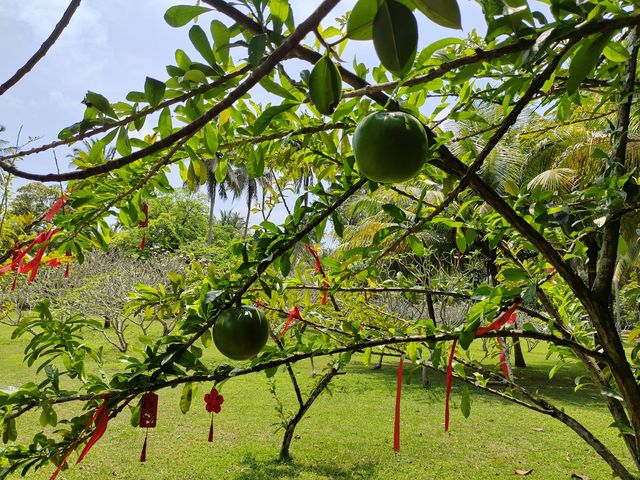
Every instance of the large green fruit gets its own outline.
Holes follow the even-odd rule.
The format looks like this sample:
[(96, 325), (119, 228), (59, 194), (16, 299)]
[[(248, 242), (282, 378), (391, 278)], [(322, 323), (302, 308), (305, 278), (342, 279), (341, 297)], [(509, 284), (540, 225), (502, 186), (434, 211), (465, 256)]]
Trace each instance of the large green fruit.
[(367, 116), (358, 124), (353, 137), (353, 150), (356, 161), (362, 175), (377, 182), (401, 182), (412, 178), (418, 174), (427, 158), (428, 152), (428, 140), (422, 124), (412, 115), (402, 112), (394, 112), (378, 111)]
[(226, 356), (234, 360), (246, 360), (255, 356), (266, 344), (269, 334), (269, 326), (263, 312), (256, 308), (248, 306), (243, 306), (226, 310), (219, 315), (215, 322), (213, 329), (213, 339), (218, 350)]

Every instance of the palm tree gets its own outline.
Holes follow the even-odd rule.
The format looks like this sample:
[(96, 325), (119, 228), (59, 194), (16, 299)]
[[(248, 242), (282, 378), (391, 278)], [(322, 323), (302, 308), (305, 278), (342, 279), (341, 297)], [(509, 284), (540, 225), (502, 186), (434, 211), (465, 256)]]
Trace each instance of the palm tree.
[(216, 200), (218, 196), (222, 199), (227, 199), (230, 192), (234, 199), (239, 197), (243, 188), (236, 168), (229, 164), (227, 169), (227, 173), (223, 182), (219, 183), (215, 177), (215, 173), (222, 156), (216, 156), (215, 158), (205, 159), (207, 176), (206, 183), (206, 191), (209, 202), (208, 229), (207, 244), (211, 245), (213, 240), (214, 211)]

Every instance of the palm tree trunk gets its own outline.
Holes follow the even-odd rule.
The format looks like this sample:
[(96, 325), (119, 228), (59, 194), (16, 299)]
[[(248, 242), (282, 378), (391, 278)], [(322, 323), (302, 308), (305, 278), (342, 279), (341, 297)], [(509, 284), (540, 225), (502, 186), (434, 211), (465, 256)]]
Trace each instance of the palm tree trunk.
[(212, 232), (214, 217), (214, 209), (216, 201), (215, 186), (213, 190), (213, 195), (211, 195), (210, 200), (210, 205), (208, 221), (208, 231), (207, 244), (210, 245), (212, 244)]
[(248, 229), (251, 211), (251, 198), (249, 195), (247, 202), (247, 213), (245, 221), (244, 232), (244, 237), (246, 238), (248, 233)]

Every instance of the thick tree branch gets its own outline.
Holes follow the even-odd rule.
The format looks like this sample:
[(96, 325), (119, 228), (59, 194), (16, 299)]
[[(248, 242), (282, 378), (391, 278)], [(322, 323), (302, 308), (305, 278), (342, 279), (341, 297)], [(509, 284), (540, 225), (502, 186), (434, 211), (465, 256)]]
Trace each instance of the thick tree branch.
[(43, 42), (41, 46), (27, 62), (22, 67), (17, 70), (15, 74), (0, 86), (0, 96), (20, 81), (47, 53), (57, 40), (70, 21), (80, 4), (82, 0), (71, 0), (63, 15), (48, 38)]
[(270, 73), (280, 61), (284, 59), (291, 50), (295, 49), (299, 42), (318, 25), (321, 20), (340, 0), (324, 0), (314, 12), (262, 62), (239, 86), (197, 120), (150, 146), (118, 159), (96, 166), (77, 171), (73, 171), (60, 174), (36, 174), (23, 171), (5, 162), (0, 162), (0, 169), (19, 177), (42, 182), (63, 181), (86, 178), (111, 171), (122, 167), (169, 147), (179, 140), (193, 136), (220, 113), (231, 106), (252, 88), (264, 77)]

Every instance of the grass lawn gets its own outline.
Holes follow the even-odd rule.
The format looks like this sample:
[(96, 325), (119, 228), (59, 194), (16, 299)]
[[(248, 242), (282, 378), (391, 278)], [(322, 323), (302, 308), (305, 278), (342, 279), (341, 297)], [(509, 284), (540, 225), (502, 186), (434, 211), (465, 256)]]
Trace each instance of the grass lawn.
[[(202, 397), (211, 385), (200, 385), (190, 411), (184, 416), (179, 409), (180, 388), (160, 391), (158, 428), (150, 430), (146, 465), (138, 461), (145, 431), (130, 426), (128, 412), (111, 422), (107, 432), (81, 465), (71, 467), (59, 477), (67, 480), (109, 478), (163, 480), (176, 479), (285, 479), (308, 480), (341, 479), (442, 479), (469, 480), (523, 478), (515, 474), (516, 469), (534, 470), (526, 479), (570, 479), (573, 473), (587, 476), (594, 480), (610, 478), (610, 469), (574, 432), (555, 420), (472, 388), (472, 409), (470, 418), (464, 419), (459, 410), (459, 384), (453, 383), (451, 432), (443, 432), (444, 376), (432, 372), (432, 388), (424, 390), (418, 373), (413, 376), (413, 384), (403, 386), (401, 453), (392, 451), (392, 436), (397, 360), (389, 359), (376, 371), (364, 366), (355, 357), (345, 375), (337, 377), (332, 384), (331, 395), (324, 394), (319, 398), (299, 425), (291, 449), (293, 461), (285, 464), (277, 461), (283, 431), (275, 432), (278, 419), (266, 375), (256, 374), (232, 379), (223, 386), (225, 401), (222, 412), (215, 419), (216, 436), (213, 445), (207, 442), (209, 420)], [(607, 427), (612, 421), (597, 391), (585, 388), (573, 393), (575, 369), (561, 370), (552, 381), (548, 380), (549, 362), (544, 360), (545, 347), (541, 346), (525, 355), (530, 367), (516, 373), (526, 385), (581, 421), (629, 465), (628, 457), (616, 430)], [(25, 341), (10, 341), (10, 328), (0, 325), (0, 388), (30, 381), (35, 375), (21, 361)], [(39, 427), (36, 414), (23, 417), (18, 423), (19, 440), (27, 442)], [(276, 377), (278, 390), (287, 407), (293, 408), (295, 400), (286, 372), (280, 371)], [(303, 362), (295, 367), (305, 388), (312, 384), (309, 362)], [(33, 479), (48, 479), (55, 467), (28, 474)], [(66, 405), (57, 409), (59, 419), (79, 406)], [(213, 366), (219, 357), (212, 347), (204, 354)], [(117, 368), (115, 354), (111, 366)]]

